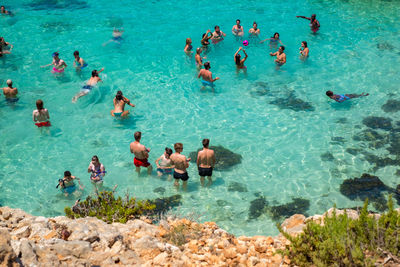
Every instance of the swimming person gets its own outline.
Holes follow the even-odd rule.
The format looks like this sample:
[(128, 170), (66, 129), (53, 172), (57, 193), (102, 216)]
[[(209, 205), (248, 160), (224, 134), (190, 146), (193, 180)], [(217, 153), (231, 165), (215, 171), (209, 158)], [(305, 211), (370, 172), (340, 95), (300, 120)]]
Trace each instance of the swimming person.
[(100, 71), (94, 70), (92, 71), (92, 75), (90, 79), (87, 82), (81, 89), (81, 91), (72, 98), (72, 102), (74, 103), (78, 100), (77, 99), (89, 93), (94, 87), (98, 82), (102, 82), (101, 78), (97, 75), (103, 71), (104, 71), (104, 69), (103, 67)]
[(260, 33), (260, 29), (258, 29), (257, 24), (256, 22), (253, 22), (253, 27), (249, 30), (249, 34), (254, 37), (254, 36), (258, 36)]
[(331, 91), (326, 91), (326, 95), (330, 98), (336, 101), (336, 102), (340, 102), (340, 103), (344, 101), (352, 98), (356, 98), (360, 97), (367, 96), (370, 94), (368, 93), (364, 93), (364, 92), (361, 94), (345, 94), (337, 95), (335, 94)]
[(191, 55), (193, 51), (191, 50), (193, 49), (192, 42), (191, 38), (187, 38), (186, 40), (186, 44), (184, 48), (184, 52), (188, 55)]
[(204, 186), (205, 177), (207, 176), (208, 180), (208, 185), (209, 187), (212, 183), (212, 175), (213, 169), (215, 165), (216, 160), (214, 150), (209, 149), (209, 139), (203, 139), (202, 143), (203, 145), (203, 150), (199, 151), (197, 157), (197, 163), (199, 175), (200, 177), (201, 185)]
[(204, 51), (206, 51), (207, 50), (210, 43), (209, 41), (213, 36), (213, 35), (210, 30), (206, 30), (208, 31), (202, 35), (201, 44)]
[(301, 46), (299, 49), (300, 50), (299, 52), (301, 56), (299, 56), (303, 59), (304, 59), (308, 58), (309, 54), (309, 49), (306, 41), (302, 41)]
[(112, 109), (111, 111), (111, 115), (115, 117), (123, 117), (128, 115), (129, 113), (129, 111), (124, 111), (125, 104), (127, 104), (133, 107), (135, 107), (135, 105), (131, 103), (130, 104), (130, 100), (123, 96), (123, 95), (122, 91), (118, 91), (113, 101), (114, 107), (113, 111)]
[[(247, 69), (245, 65), (244, 64), (245, 61), (247, 60), (248, 56), (245, 50), (241, 47), (239, 47), (239, 48), (235, 54), (234, 56), (234, 60), (236, 65), (237, 72), (239, 72), (240, 68), (241, 70), (242, 68), (245, 73)], [(238, 53), (242, 50), (245, 55), (244, 59), (241, 59), (241, 55)]]
[(113, 36), (110, 40), (103, 44), (103, 46), (105, 46), (111, 42), (114, 42), (118, 44), (121, 44), (122, 39), (123, 41), (122, 35), (124, 31), (121, 28), (121, 30), (114, 28), (112, 35)]
[(43, 101), (39, 99), (39, 100), (36, 101), (36, 105), (37, 109), (33, 111), (32, 117), (33, 115), (33, 121), (34, 121), (36, 126), (40, 128), (41, 127), (47, 127), (51, 126), (51, 124), (49, 120), (50, 119), (48, 110), (44, 108), (43, 107)]
[(142, 132), (138, 131), (134, 133), (134, 137), (135, 141), (130, 144), (130, 151), (135, 155), (134, 160), (134, 164), (136, 168), (136, 171), (139, 175), (140, 171), (140, 168), (143, 167), (147, 168), (148, 175), (150, 175), (152, 171), (152, 166), (148, 161), (150, 149), (145, 147), (144, 145), (140, 144), (141, 136)]
[(65, 195), (66, 196), (76, 191), (76, 186), (74, 182), (74, 180), (77, 180), (81, 189), (83, 189), (83, 187), (80, 182), (80, 179), (74, 176), (72, 176), (70, 171), (66, 171), (64, 172), (64, 176), (63, 178), (58, 180), (58, 184), (56, 187), (56, 188), (60, 187), (60, 188)]
[(91, 182), (94, 184), (102, 185), (105, 174), (106, 173), (104, 165), (100, 163), (98, 158), (95, 154), (92, 158), (90, 163), (88, 167), (88, 173), (91, 173), (90, 178)]
[(175, 143), (174, 145), (175, 153), (170, 156), (171, 162), (173, 166), (174, 164), (174, 171), (173, 176), (175, 181), (174, 182), (174, 186), (179, 187), (179, 180), (182, 180), (183, 182), (182, 186), (184, 190), (186, 190), (189, 177), (186, 170), (189, 166), (189, 161), (191, 160), (190, 158), (186, 159), (186, 157), (180, 153), (183, 151), (183, 144), (181, 143)]
[(17, 97), (18, 91), (18, 89), (12, 85), (12, 80), (10, 79), (5, 83), (7, 83), (7, 87), (1, 88), (3, 89), (3, 93), (7, 102), (10, 103), (14, 103), (18, 101), (20, 99)]
[(259, 43), (262, 43), (268, 40), (270, 41), (270, 45), (269, 43), (271, 49), (273, 48), (277, 49), (276, 48), (278, 44), (278, 41), (282, 46), (283, 44), (280, 39), (280, 34), (277, 32), (275, 32), (273, 36), (264, 40), (263, 40)]
[(200, 68), (204, 65), (203, 64), (202, 60), (206, 58), (207, 57), (203, 57), (201, 56), (202, 48), (197, 48), (196, 51), (195, 59), (196, 65), (198, 69), (202, 69)]
[(276, 56), (275, 63), (278, 65), (276, 66), (281, 66), (285, 64), (286, 62), (286, 54), (284, 52), (285, 47), (284, 46), (280, 46), (278, 51), (274, 53), (272, 53), (271, 51), (270, 56)]
[(226, 34), (220, 30), (220, 28), (217, 24), (214, 28), (215, 30), (212, 34), (212, 39), (211, 39), (214, 44), (215, 44), (225, 39), (223, 38), (226, 37)]
[(78, 71), (81, 70), (87, 66), (89, 65), (84, 61), (84, 59), (80, 57), (79, 52), (80, 51), (74, 51), (74, 53), (73, 54), (75, 59), (74, 60), (74, 64), (73, 62), (74, 66)]
[(165, 151), (155, 162), (157, 167), (157, 172), (158, 176), (167, 175), (170, 177), (173, 171), (174, 167), (171, 162), (170, 156), (172, 155), (172, 149), (167, 147), (166, 146)]
[(53, 59), (52, 63), (51, 63), (47, 65), (41, 66), (42, 68), (47, 67), (53, 65), (55, 65), (54, 66), (51, 72), (54, 73), (63, 73), (67, 65), (63, 60), (59, 58), (59, 54), (58, 52), (54, 52), (52, 55)]
[[(10, 43), (5, 41), (4, 37), (0, 37), (0, 45), (3, 49), (3, 51), (8, 51), (11, 52), (11, 50), (12, 50), (14, 46)], [(10, 48), (7, 50), (6, 49), (8, 47)]]
[(4, 6), (1, 6), (0, 9), (0, 14), (11, 15), (12, 15), (12, 12), (7, 10), (6, 10)]
[(221, 79), (218, 77), (217, 76), (214, 80), (212, 77), (212, 72), (209, 70), (211, 67), (209, 62), (205, 62), (204, 65), (204, 69), (201, 69), (198, 75), (198, 78), (202, 77), (202, 81), (203, 87), (206, 86), (214, 87), (214, 81)]
[(1, 57), (6, 54), (11, 54), (11, 52), (7, 50), (3, 50), (3, 48), (4, 47), (0, 46), (0, 57)]
[(236, 23), (232, 28), (232, 31), (233, 35), (238, 36), (242, 36), (244, 35), (244, 31), (243, 26), (240, 25), (240, 19), (238, 19), (237, 18)]
[(309, 17), (301, 16), (296, 16), (297, 18), (301, 18), (305, 19), (310, 20), (310, 24), (309, 25), (311, 29), (311, 32), (312, 30), (314, 34), (315, 33), (319, 30), (320, 26), (320, 24), (318, 20), (316, 18), (316, 14), (312, 14), (310, 18)]

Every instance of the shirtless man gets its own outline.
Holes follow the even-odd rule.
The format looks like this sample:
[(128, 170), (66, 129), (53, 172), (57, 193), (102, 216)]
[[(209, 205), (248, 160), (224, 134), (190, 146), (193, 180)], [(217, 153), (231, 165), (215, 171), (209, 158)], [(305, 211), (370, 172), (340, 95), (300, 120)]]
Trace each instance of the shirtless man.
[(356, 98), (360, 97), (367, 96), (370, 94), (368, 93), (356, 94), (341, 94), (339, 95), (335, 94), (331, 91), (326, 91), (326, 95), (330, 98), (340, 103), (352, 98)]
[(320, 26), (320, 24), (318, 20), (316, 18), (316, 14), (312, 14), (311, 17), (300, 16), (296, 16), (297, 18), (301, 18), (305, 19), (310, 20), (310, 24), (309, 25), (313, 33), (315, 33), (319, 30)]
[(40, 67), (44, 68), (49, 66), (54, 65), (54, 66), (51, 72), (54, 73), (63, 73), (67, 65), (64, 60), (63, 60), (59, 58), (59, 53), (57, 52), (52, 53), (53, 59), (52, 63), (42, 66)]
[(89, 65), (84, 61), (84, 59), (80, 57), (79, 52), (80, 51), (74, 51), (74, 53), (73, 54), (75, 59), (73, 65), (74, 63), (74, 67), (76, 67), (76, 70), (79, 71), (86, 67), (87, 66)]
[(16, 102), (20, 99), (17, 96), (18, 92), (17, 88), (12, 86), (12, 81), (10, 78), (7, 82), (8, 87), (1, 88), (3, 89), (3, 93), (5, 97), (7, 102), (12, 103)]
[(198, 75), (198, 78), (202, 77), (202, 81), (203, 87), (207, 86), (214, 87), (214, 83), (213, 82), (220, 79), (221, 78), (217, 77), (214, 80), (212, 77), (212, 72), (209, 70), (211, 67), (209, 62), (205, 62), (204, 65), (204, 69), (201, 69)]
[(123, 117), (128, 115), (129, 113), (129, 111), (124, 111), (125, 104), (127, 104), (131, 106), (131, 107), (135, 107), (135, 105), (131, 103), (130, 104), (130, 100), (123, 96), (123, 95), (122, 91), (118, 91), (113, 101), (114, 105), (114, 109), (112, 110), (111, 111), (111, 115), (115, 117)]
[(276, 66), (281, 66), (285, 64), (286, 62), (286, 54), (284, 52), (285, 47), (284, 46), (280, 46), (278, 51), (274, 53), (271, 52), (270, 55), (272, 56), (276, 56), (275, 63), (278, 65)]
[(96, 86), (98, 82), (102, 82), (101, 78), (97, 75), (100, 73), (105, 70), (104, 69), (103, 67), (100, 71), (94, 70), (92, 71), (92, 75), (91, 77), (85, 85), (81, 88), (81, 91), (72, 98), (72, 102), (74, 103), (78, 100), (77, 99), (87, 94)]
[(215, 154), (213, 150), (209, 149), (209, 139), (203, 139), (202, 143), (203, 145), (203, 150), (198, 152), (197, 159), (197, 163), (201, 184), (203, 186), (204, 186), (205, 176), (207, 176), (209, 183), (208, 181), (208, 185), (209, 187), (212, 183), (212, 172), (215, 165)]
[(174, 185), (174, 186), (179, 187), (179, 180), (182, 180), (183, 182), (182, 186), (184, 190), (186, 190), (189, 177), (186, 170), (189, 166), (189, 161), (191, 160), (190, 158), (186, 159), (186, 156), (182, 155), (181, 153), (183, 150), (183, 144), (181, 143), (175, 143), (174, 145), (175, 153), (170, 156), (171, 162), (171, 164), (175, 166), (173, 176), (175, 180)]
[(260, 29), (258, 29), (257, 24), (256, 22), (253, 22), (253, 29), (252, 27), (249, 31), (249, 34), (252, 36), (258, 36), (260, 33)]
[(139, 175), (140, 171), (140, 167), (144, 167), (147, 168), (147, 171), (149, 175), (151, 174), (152, 170), (152, 166), (148, 161), (150, 149), (145, 147), (144, 145), (140, 144), (141, 136), (141, 132), (138, 131), (134, 133), (134, 135), (135, 141), (130, 144), (130, 151), (135, 155), (134, 160), (134, 164), (136, 167), (136, 171)]
[(47, 127), (51, 126), (51, 124), (49, 120), (49, 113), (47, 109), (43, 108), (43, 101), (39, 99), (39, 100), (36, 101), (36, 105), (37, 109), (33, 111), (32, 117), (33, 115), (33, 121), (34, 121), (36, 126), (40, 128), (41, 127)]
[(243, 36), (244, 34), (244, 30), (242, 26), (240, 24), (240, 19), (237, 19), (236, 22), (236, 26), (235, 24), (232, 28), (232, 33), (236, 36)]
[(212, 39), (211, 39), (214, 44), (215, 44), (225, 39), (223, 38), (226, 37), (226, 34), (220, 30), (220, 28), (217, 24), (214, 28), (215, 30), (212, 35)]

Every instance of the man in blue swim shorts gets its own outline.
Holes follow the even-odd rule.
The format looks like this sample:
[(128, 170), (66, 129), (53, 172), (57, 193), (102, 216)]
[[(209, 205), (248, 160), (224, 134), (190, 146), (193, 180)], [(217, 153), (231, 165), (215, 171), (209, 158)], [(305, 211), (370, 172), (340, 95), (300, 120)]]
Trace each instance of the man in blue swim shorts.
[(87, 82), (81, 89), (79, 93), (75, 95), (72, 99), (73, 104), (74, 103), (78, 100), (77, 99), (89, 93), (94, 87), (98, 82), (102, 82), (101, 78), (99, 77), (99, 73), (100, 73), (105, 70), (104, 69), (103, 67), (100, 71), (94, 70), (93, 69), (91, 78)]
[(179, 187), (179, 180), (182, 180), (183, 184), (182, 185), (183, 189), (186, 190), (189, 177), (186, 170), (189, 166), (189, 161), (191, 160), (190, 158), (186, 159), (186, 156), (182, 155), (181, 153), (183, 150), (183, 144), (181, 143), (175, 143), (174, 145), (175, 153), (170, 156), (171, 164), (175, 167), (174, 170), (173, 176), (175, 180), (174, 185), (174, 186)]
[(360, 97), (367, 96), (370, 94), (368, 93), (356, 94), (344, 94), (339, 95), (335, 94), (331, 91), (326, 91), (326, 95), (330, 98), (336, 101), (336, 102), (340, 102), (340, 103), (344, 101), (352, 98), (356, 98)]
[(203, 88), (206, 86), (214, 87), (214, 83), (213, 82), (220, 79), (221, 78), (217, 77), (214, 80), (212, 77), (212, 73), (209, 69), (211, 68), (210, 63), (211, 62), (205, 62), (204, 65), (204, 69), (201, 69), (198, 75), (198, 78), (200, 78), (201, 76), (202, 80)]
[(7, 102), (12, 103), (14, 103), (18, 101), (19, 99), (17, 96), (18, 92), (17, 88), (12, 86), (12, 80), (10, 79), (5, 83), (7, 83), (7, 87), (1, 88), (3, 89), (3, 93), (5, 97)]

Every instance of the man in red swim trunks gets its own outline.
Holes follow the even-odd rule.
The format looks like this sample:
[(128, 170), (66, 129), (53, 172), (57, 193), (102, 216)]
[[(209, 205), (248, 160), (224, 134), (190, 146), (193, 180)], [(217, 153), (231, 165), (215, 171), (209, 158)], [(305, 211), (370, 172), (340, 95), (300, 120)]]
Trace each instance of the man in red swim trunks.
[(144, 167), (147, 168), (148, 174), (150, 175), (152, 171), (152, 166), (148, 161), (148, 160), (150, 149), (145, 147), (144, 145), (140, 144), (141, 136), (141, 131), (140, 133), (139, 131), (134, 133), (134, 135), (135, 141), (130, 144), (130, 150), (135, 156), (134, 160), (134, 164), (136, 167), (136, 171), (139, 175), (140, 171), (140, 167)]

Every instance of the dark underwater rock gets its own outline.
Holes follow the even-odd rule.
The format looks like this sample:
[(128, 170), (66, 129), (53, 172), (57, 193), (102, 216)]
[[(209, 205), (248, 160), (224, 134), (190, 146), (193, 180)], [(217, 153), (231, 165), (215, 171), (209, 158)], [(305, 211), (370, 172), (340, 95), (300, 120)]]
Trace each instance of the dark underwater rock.
[(339, 137), (331, 137), (331, 141), (337, 143), (342, 143), (346, 142), (346, 139), (343, 137), (337, 136)]
[(374, 171), (387, 166), (395, 166), (400, 164), (400, 160), (398, 159), (392, 159), (388, 157), (382, 158), (370, 153), (364, 153), (364, 157), (370, 164), (375, 165), (374, 167)]
[(346, 151), (348, 153), (354, 155), (354, 156), (359, 154), (360, 151), (361, 153), (362, 149), (356, 148), (347, 148)]
[(400, 101), (398, 100), (390, 99), (383, 105), (381, 106), (382, 110), (388, 113), (392, 113), (395, 112), (400, 111)]
[(392, 125), (391, 121), (393, 121), (389, 118), (372, 116), (371, 116), (364, 118), (362, 122), (364, 123), (363, 124), (370, 128), (375, 129), (391, 130), (393, 128)]
[(344, 117), (343, 118), (339, 118), (335, 120), (335, 123), (341, 124), (345, 124), (348, 123), (348, 119)]
[(166, 190), (164, 187), (158, 187), (153, 190), (154, 193), (163, 194), (167, 191)]
[(362, 131), (353, 136), (353, 140), (358, 141), (368, 141), (366, 142), (380, 140), (385, 140), (387, 139), (387, 135), (381, 134), (374, 130), (370, 129), (366, 129)]
[(256, 219), (264, 213), (265, 213), (265, 210), (268, 205), (268, 201), (263, 197), (260, 197), (250, 202), (249, 214), (248, 215), (249, 219)]
[(307, 199), (299, 198), (294, 198), (293, 197), (292, 202), (280, 205), (274, 206), (268, 208), (268, 212), (270, 213), (272, 220), (277, 221), (281, 221), (295, 214), (302, 214), (306, 216), (307, 218), (307, 212), (309, 208), (311, 202)]
[[(210, 149), (214, 150), (216, 158), (216, 163), (214, 169), (215, 170), (219, 171), (223, 171), (228, 169), (236, 165), (241, 163), (242, 156), (227, 149), (222, 146), (210, 146)], [(197, 152), (191, 152), (189, 156), (191, 158), (191, 162), (195, 162), (197, 161), (197, 157), (198, 151), (203, 150), (199, 148)]]
[(153, 200), (149, 200), (150, 203), (156, 205), (156, 207), (152, 212), (157, 213), (155, 214), (163, 213), (174, 207), (181, 205), (181, 199), (182, 199), (181, 195), (172, 195), (174, 196), (159, 198), (157, 198)]
[(395, 47), (391, 44), (385, 41), (386, 42), (378, 43), (377, 46), (378, 49), (384, 51), (382, 50), (386, 50), (391, 51), (395, 49)]
[(73, 30), (74, 26), (74, 25), (61, 21), (53, 21), (49, 22), (45, 22), (40, 25), (43, 29), (44, 27), (44, 32), (65, 32)]
[(27, 5), (34, 10), (47, 10), (66, 9), (70, 9), (74, 10), (78, 9), (87, 8), (88, 5), (85, 1), (75, 0), (35, 0), (33, 1), (28, 1), (31, 2)]
[(320, 155), (321, 160), (324, 161), (332, 161), (334, 160), (334, 156), (329, 152), (327, 152), (325, 153)]
[(396, 176), (400, 176), (400, 169), (398, 169), (395, 174)]
[(246, 185), (238, 182), (233, 182), (229, 183), (228, 187), (228, 191), (231, 192), (248, 192)]
[(230, 204), (228, 201), (224, 200), (217, 200), (216, 202), (218, 206), (222, 207), (227, 206)]
[(301, 111), (314, 111), (315, 109), (311, 104), (311, 103), (305, 101), (295, 96), (294, 93), (290, 93), (288, 97), (282, 98), (277, 98), (274, 100), (269, 102), (269, 104), (272, 104), (277, 106), (281, 109), (288, 109), (296, 111), (296, 112)]

